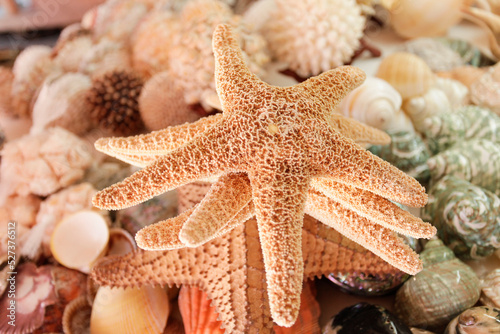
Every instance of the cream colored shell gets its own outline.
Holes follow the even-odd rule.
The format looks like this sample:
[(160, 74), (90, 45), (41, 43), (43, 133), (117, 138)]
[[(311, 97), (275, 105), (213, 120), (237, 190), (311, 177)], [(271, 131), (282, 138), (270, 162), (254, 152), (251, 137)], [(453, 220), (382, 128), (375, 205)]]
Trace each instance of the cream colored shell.
[(497, 268), (484, 277), (481, 281), (481, 292), (480, 301), (485, 305), (497, 308), (500, 308), (500, 268)]
[(53, 61), (59, 66), (66, 72), (74, 72), (78, 71), (79, 65), (83, 56), (92, 45), (93, 44), (92, 39), (90, 35), (83, 35), (72, 39), (64, 43), (58, 51), (56, 56)]
[(451, 105), (447, 96), (442, 90), (435, 88), (430, 88), (424, 95), (411, 98), (406, 101), (403, 106), (403, 110), (411, 119), (416, 130), (420, 132), (424, 130), (425, 126), (424, 124), (425, 119), (439, 113), (451, 111)]
[(491, 110), (500, 115), (500, 65), (497, 64), (491, 68), (476, 81), (472, 84), (470, 88), (471, 94), (471, 100), (474, 104), (491, 109)]
[(84, 53), (79, 64), (78, 71), (79, 71), (92, 77), (93, 79), (99, 77), (108, 72), (115, 71), (129, 70), (131, 66), (131, 57), (124, 43), (114, 41), (107, 39), (102, 39), (99, 43), (95, 44)]

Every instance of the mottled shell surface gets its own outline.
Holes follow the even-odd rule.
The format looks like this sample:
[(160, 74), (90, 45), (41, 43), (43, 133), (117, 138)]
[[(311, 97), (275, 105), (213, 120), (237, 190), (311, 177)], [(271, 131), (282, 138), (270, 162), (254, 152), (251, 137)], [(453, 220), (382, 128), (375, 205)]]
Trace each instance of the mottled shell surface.
[(483, 54), (479, 49), (465, 40), (453, 38), (444, 37), (439, 39), (442, 43), (458, 53), (462, 58), (465, 63), (473, 66), (478, 67), (489, 66), (495, 64), (496, 62)]
[(466, 106), (449, 113), (443, 113), (433, 116), (426, 120), (422, 135), (432, 153), (435, 154), (446, 149), (459, 142), (474, 138), (481, 138), (496, 142), (500, 142), (500, 117), (493, 113), (487, 109), (473, 106)]
[(65, 41), (64, 45), (59, 45), (57, 52), (53, 60), (55, 64), (59, 66), (64, 72), (74, 72), (78, 71), (80, 63), (82, 58), (89, 48), (91, 48), (93, 43), (92, 38), (90, 32)]
[(445, 93), (441, 90), (436, 88), (431, 88), (423, 95), (410, 98), (406, 100), (403, 106), (403, 110), (410, 118), (416, 130), (422, 132), (425, 128), (425, 120), (430, 117), (443, 112), (447, 112), (451, 111), (451, 105), (449, 100)]
[(500, 199), (491, 192), (451, 176), (446, 176), (429, 189), (429, 200), (422, 213), (422, 218), (435, 226), (438, 231), (438, 235), (449, 248), (453, 250), (456, 256), (463, 260), (478, 259), (488, 256), (500, 247)]
[(480, 78), (471, 85), (471, 100), (474, 104), (488, 108), (500, 116), (500, 65), (496, 65), (489, 69), (487, 73), (483, 74)]
[(124, 43), (107, 39), (103, 39), (90, 47), (83, 55), (78, 68), (80, 72), (90, 76), (92, 79), (96, 79), (110, 72), (117, 71), (122, 71), (129, 70), (132, 64), (131, 57), (127, 48)]
[(500, 309), (491, 307), (481, 306), (475, 307), (466, 310), (450, 322), (445, 331), (444, 334), (496, 334), (500, 333)]
[(87, 297), (83, 295), (73, 300), (66, 306), (64, 310), (62, 322), (63, 326), (63, 330), (65, 334), (90, 334), (90, 325), (91, 305), (87, 301)]
[(405, 323), (411, 326), (427, 329), (438, 332), (442, 331), (450, 320), (466, 309), (473, 306), (479, 298), (480, 292), (480, 282), (473, 270), (454, 256), (453, 252), (438, 239), (427, 242), (424, 251), (419, 255), (424, 265), (424, 269), (412, 278), (405, 282), (396, 294), (395, 305), (396, 314), (403, 319), (405, 319)]
[(383, 146), (378, 145), (374, 145), (369, 148), (371, 152), (394, 165), (400, 169), (418, 180), (426, 180), (429, 176), (429, 172), (426, 163), (430, 156), (430, 153), (427, 147), (419, 135), (413, 132), (398, 132), (388, 131), (388, 133), (391, 137), (391, 143)]
[(401, 95), (387, 82), (381, 79), (372, 77), (368, 77), (363, 84), (352, 91), (342, 100), (337, 109), (342, 115), (353, 118), (361, 122), (376, 128), (387, 131), (404, 131), (413, 132), (413, 126), (410, 119), (401, 111), (402, 100)]
[(431, 69), (433, 71), (448, 71), (465, 64), (465, 63), (460, 54), (443, 43), (437, 39), (427, 38), (419, 38), (408, 41), (404, 44), (403, 49), (405, 51), (416, 55), (423, 59)]
[(475, 185), (479, 186), (494, 193), (498, 196), (500, 195), (500, 144), (484, 139), (475, 139), (455, 144), (454, 146), (430, 158), (427, 162), (430, 172), (432, 181), (435, 182), (445, 176), (454, 176), (460, 179), (468, 181)]
[(480, 299), (481, 303), (488, 306), (493, 307), (500, 308), (500, 268), (497, 268), (484, 277), (481, 281), (481, 287), (482, 287)]
[(435, 75), (426, 63), (419, 56), (404, 52), (396, 52), (384, 58), (379, 66), (376, 76), (390, 83), (401, 95), (403, 99), (405, 99), (424, 94), (430, 88), (435, 84)]
[(261, 30), (265, 37), (274, 56), (278, 61), (287, 63), (290, 69), (296, 72), (299, 76), (308, 77), (347, 63), (351, 58), (360, 45), (359, 40), (363, 35), (363, 31), (365, 24), (365, 18), (361, 12), (361, 7), (353, 0), (334, 0), (330, 1), (312, 0), (272, 0), (276, 3), (274, 10), (270, 13), (269, 18)]

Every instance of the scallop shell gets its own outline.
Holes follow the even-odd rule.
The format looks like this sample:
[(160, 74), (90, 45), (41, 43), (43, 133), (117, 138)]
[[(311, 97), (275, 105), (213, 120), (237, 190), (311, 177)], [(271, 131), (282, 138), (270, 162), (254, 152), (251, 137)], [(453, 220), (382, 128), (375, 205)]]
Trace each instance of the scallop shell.
[(479, 307), (474, 307), (467, 310), (462, 313), (450, 322), (445, 331), (444, 334), (496, 334), (500, 333), (500, 309), (483, 306), (477, 306)]
[(76, 134), (83, 134), (91, 128), (92, 124), (89, 117), (91, 107), (87, 102), (85, 97), (92, 84), (90, 78), (85, 75), (78, 73), (69, 73), (58, 76), (49, 76), (43, 83), (39, 94), (33, 107), (33, 124), (30, 133), (35, 134), (42, 132), (44, 128), (59, 126), (68, 130)]
[(500, 199), (491, 192), (451, 176), (446, 176), (429, 189), (429, 200), (422, 213), (422, 218), (437, 227), (438, 235), (449, 248), (453, 250), (456, 256), (463, 260), (478, 259), (491, 255), (500, 245)]
[(151, 131), (159, 130), (164, 128), (198, 120), (201, 116), (197, 113), (185, 102), (182, 89), (177, 86), (175, 81), (168, 72), (160, 72), (152, 77), (145, 83), (138, 100), (141, 117), (146, 127)]
[(468, 65), (464, 66), (458, 67), (449, 71), (439, 72), (437, 74), (439, 77), (452, 79), (460, 82), (470, 90), (473, 83), (481, 77), (487, 70), (487, 68), (480, 68)]
[(422, 135), (432, 153), (435, 154), (446, 149), (459, 142), (475, 138), (487, 139), (494, 142), (500, 142), (500, 117), (493, 113), (487, 109), (473, 106), (466, 106), (449, 113), (442, 113), (431, 117), (425, 120)]
[(480, 299), (481, 303), (488, 306), (499, 308), (500, 306), (500, 267), (491, 272), (485, 277), (481, 281), (482, 291)]
[(413, 126), (410, 120), (401, 110), (402, 99), (399, 93), (388, 83), (381, 79), (369, 77), (363, 84), (349, 93), (341, 102), (338, 107), (338, 111), (345, 116), (353, 118), (361, 122), (376, 128), (388, 131), (404, 131), (413, 132)]
[(454, 176), (460, 179), (468, 181), (473, 184), (493, 192), (500, 197), (500, 144), (484, 139), (475, 139), (456, 144), (451, 148), (432, 157), (427, 161), (430, 171), (432, 181), (435, 182), (445, 176)]
[(445, 35), (447, 30), (452, 26), (459, 22), (462, 16), (461, 9), (465, 0), (443, 0), (439, 1), (429, 0), (422, 0), (418, 1), (408, 0), (394, 0), (389, 8), (390, 16), (390, 21), (393, 28), (398, 34), (406, 38), (410, 38), (427, 37)]
[(496, 65), (489, 69), (487, 73), (483, 74), (480, 78), (471, 85), (471, 101), (476, 105), (488, 108), (500, 116), (500, 65)]
[(140, 288), (118, 288), (112, 289), (108, 287), (100, 287), (95, 297), (93, 304), (90, 323), (90, 329), (93, 334), (117, 333), (126, 334), (149, 333), (163, 333), (170, 310), (168, 297), (164, 288), (158, 287), (145, 286)]
[(396, 52), (384, 58), (380, 64), (376, 76), (379, 78), (383, 79), (393, 86), (401, 95), (403, 99), (409, 98), (422, 95), (435, 84), (435, 76), (427, 64), (422, 59), (415, 55), (404, 52)]
[(92, 307), (88, 304), (86, 296), (81, 296), (71, 301), (66, 307), (65, 307), (62, 320), (63, 330), (65, 334), (83, 334), (90, 333), (90, 318)]
[(417, 38), (419, 39), (414, 39), (407, 42), (403, 45), (403, 50), (416, 55), (426, 62), (432, 71), (449, 71), (457, 67), (464, 65), (465, 63), (460, 54), (453, 50), (437, 39), (429, 38)]
[(109, 235), (108, 223), (103, 216), (93, 211), (87, 210), (82, 210), (66, 217), (56, 225), (52, 234), (50, 246), (52, 254), (59, 263), (69, 268), (76, 269), (84, 273), (88, 274), (94, 263), (105, 254), (108, 245)]
[(430, 88), (424, 95), (411, 98), (405, 101), (403, 108), (404, 112), (409, 116), (416, 130), (420, 132), (425, 129), (425, 120), (434, 115), (451, 111), (451, 105), (447, 96), (442, 90), (435, 88)]
[(461, 312), (474, 305), (479, 298), (480, 292), (479, 280), (473, 270), (454, 256), (453, 252), (437, 238), (428, 242), (420, 256), (423, 262), (424, 269), (411, 279), (405, 282), (396, 294), (395, 305), (396, 314), (402, 318), (410, 326), (429, 329), (433, 331), (440, 332), (444, 329), (448, 322)]

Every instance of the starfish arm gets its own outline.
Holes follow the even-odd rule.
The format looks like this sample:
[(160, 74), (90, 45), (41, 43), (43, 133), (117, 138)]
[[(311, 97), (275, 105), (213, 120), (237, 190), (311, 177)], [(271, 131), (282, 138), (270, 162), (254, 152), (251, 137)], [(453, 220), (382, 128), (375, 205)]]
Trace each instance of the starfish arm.
[(392, 231), (374, 223), (324, 196), (318, 192), (310, 191), (306, 207), (306, 213), (335, 229), (347, 237), (376, 254), (393, 266), (409, 274), (414, 275), (422, 270), (423, 266), (417, 254), (407, 245)]
[(219, 123), (218, 125), (206, 131), (203, 136), (199, 136), (192, 141), (157, 160), (142, 170), (135, 173), (121, 182), (113, 185), (97, 193), (93, 199), (94, 206), (103, 209), (114, 210), (121, 209), (138, 204), (167, 191), (174, 189), (184, 184), (219, 174), (225, 169), (234, 167), (238, 164), (234, 155), (230, 156), (225, 149), (228, 137), (220, 134), (225, 129), (218, 129), (224, 123)]
[(128, 137), (120, 137), (102, 138), (96, 141), (94, 145), (97, 150), (112, 156), (119, 158), (120, 154), (131, 155), (164, 155), (174, 150), (190, 141), (195, 137), (204, 132), (222, 120), (222, 114), (215, 114), (215, 115), (204, 117), (193, 123), (186, 123), (181, 125), (170, 127), (157, 131), (146, 134)]
[(298, 315), (300, 303), (300, 295), (302, 286), (303, 264), (301, 244), (302, 226), (307, 190), (309, 186), (309, 179), (293, 173), (296, 166), (288, 166), (289, 173), (276, 173), (272, 170), (261, 170), (249, 172), (249, 176), (252, 188), (252, 192), (266, 272), (269, 299), (272, 317), (278, 325), (288, 327), (294, 323)]
[(209, 191), (190, 216), (184, 225), (180, 233), (179, 237), (182, 242), (191, 247), (202, 244), (213, 237), (222, 227), (248, 204), (251, 200), (251, 189), (249, 180), (245, 173), (230, 173), (220, 177), (217, 182), (212, 185)]
[(374, 155), (349, 139), (343, 136), (327, 125), (322, 125), (317, 128), (316, 136), (310, 136), (311, 147), (310, 152), (319, 170), (323, 170), (323, 175), (317, 176), (326, 176), (336, 181), (358, 188), (370, 191), (385, 198), (413, 207), (423, 207), (427, 201), (427, 195), (424, 188), (416, 180), (389, 163)]
[(359, 215), (396, 232), (416, 238), (424, 238), (428, 239), (436, 234), (436, 228), (430, 224), (424, 222), (419, 218), (400, 208), (396, 205), (382, 197), (368, 191), (333, 181), (327, 178), (314, 178), (311, 183), (311, 188), (322, 193), (323, 195), (340, 204), (346, 208), (355, 212)]
[(336, 113), (331, 113), (329, 121), (332, 127), (343, 135), (353, 140), (357, 143), (362, 144), (385, 145), (389, 144), (391, 141), (391, 137), (385, 132), (352, 119)]

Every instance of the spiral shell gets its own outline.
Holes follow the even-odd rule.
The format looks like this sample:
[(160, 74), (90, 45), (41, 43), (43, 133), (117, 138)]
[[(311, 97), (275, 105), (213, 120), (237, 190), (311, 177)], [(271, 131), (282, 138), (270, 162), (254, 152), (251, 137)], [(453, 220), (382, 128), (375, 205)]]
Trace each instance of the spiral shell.
[(427, 118), (440, 113), (451, 111), (451, 105), (446, 95), (442, 90), (435, 88), (430, 88), (424, 95), (411, 98), (405, 101), (403, 108), (404, 112), (409, 116), (416, 130), (420, 132), (425, 129), (425, 121)]
[(396, 52), (384, 58), (379, 66), (376, 76), (386, 81), (394, 87), (401, 95), (403, 99), (409, 98), (422, 95), (435, 84), (435, 75), (426, 63), (422, 59), (415, 55), (404, 52)]
[(500, 309), (491, 307), (479, 306), (466, 310), (450, 322), (445, 331), (444, 334), (496, 334), (500, 333)]
[(485, 305), (498, 308), (500, 307), (500, 268), (497, 268), (484, 277), (481, 281), (482, 291), (480, 301)]
[(500, 199), (493, 193), (470, 183), (451, 176), (446, 176), (429, 189), (429, 200), (422, 213), (423, 219), (436, 226), (439, 238), (462, 260), (478, 259), (491, 255), (500, 245)]
[(90, 328), (90, 324), (91, 306), (88, 304), (86, 296), (81, 296), (71, 301), (66, 307), (65, 307), (62, 320), (63, 330), (65, 334), (75, 334), (88, 333)]
[(353, 118), (361, 122), (376, 128), (388, 131), (403, 131), (414, 132), (412, 124), (408, 117), (401, 111), (402, 100), (400, 95), (392, 86), (382, 79), (368, 77), (364, 83), (349, 93), (341, 102), (338, 107), (338, 111), (345, 116)]
[(453, 252), (437, 238), (428, 242), (420, 256), (424, 265), (424, 269), (411, 279), (405, 282), (396, 294), (395, 305), (395, 311), (408, 325), (432, 330), (438, 332), (442, 331), (450, 320), (466, 309), (473, 306), (479, 298), (480, 291), (479, 280), (473, 270), (454, 256)]
[(480, 78), (471, 85), (471, 101), (476, 105), (488, 108), (500, 116), (500, 65), (496, 65), (489, 69), (487, 73), (483, 74)]
[(414, 54), (418, 56), (425, 61), (432, 71), (448, 71), (465, 64), (465, 62), (459, 54), (437, 39), (429, 38), (419, 38), (408, 41), (404, 45), (404, 51)]

